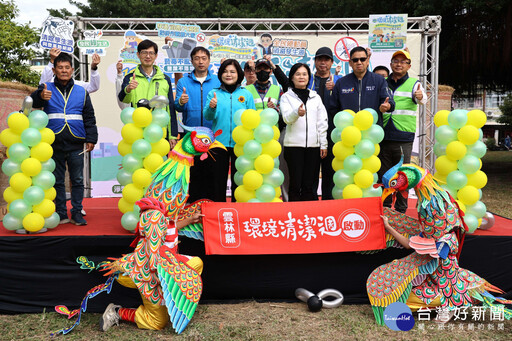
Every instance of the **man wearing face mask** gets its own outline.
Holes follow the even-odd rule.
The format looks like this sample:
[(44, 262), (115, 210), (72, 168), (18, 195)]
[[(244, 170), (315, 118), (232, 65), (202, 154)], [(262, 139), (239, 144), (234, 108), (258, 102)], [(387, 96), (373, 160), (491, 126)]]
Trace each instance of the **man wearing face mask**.
[(246, 89), (252, 94), (254, 101), (257, 110), (269, 108), (277, 109), (279, 99), (282, 94), (280, 87), (271, 83), (270, 78), (272, 74), (272, 70), (270, 62), (267, 59), (263, 58), (256, 61), (255, 66), (256, 75), (257, 79), (255, 83), (247, 86)]

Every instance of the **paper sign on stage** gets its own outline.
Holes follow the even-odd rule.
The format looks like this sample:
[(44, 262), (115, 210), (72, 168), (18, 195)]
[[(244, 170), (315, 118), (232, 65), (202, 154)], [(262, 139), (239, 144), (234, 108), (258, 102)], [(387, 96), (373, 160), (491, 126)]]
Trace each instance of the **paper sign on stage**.
[(268, 254), (295, 254), (341, 252), (372, 250), (385, 248), (385, 232), (381, 216), (383, 211), (380, 197), (369, 198), (321, 201), (274, 203), (208, 203), (203, 206), (204, 220), (203, 219), (206, 254), (233, 255)]

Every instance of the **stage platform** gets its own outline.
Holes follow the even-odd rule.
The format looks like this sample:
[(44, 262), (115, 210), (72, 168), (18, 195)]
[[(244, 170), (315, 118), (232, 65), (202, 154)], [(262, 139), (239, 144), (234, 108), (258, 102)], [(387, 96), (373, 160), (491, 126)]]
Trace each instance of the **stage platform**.
[[(96, 264), (110, 257), (118, 257), (133, 250), (128, 246), (135, 237), (120, 226), (121, 213), (117, 209), (117, 198), (84, 199), (84, 207), (87, 212), (88, 226), (62, 225), (46, 233), (33, 235), (19, 235), (0, 227), (0, 313), (40, 313), (45, 309), (52, 312), (55, 305), (64, 304), (71, 308), (77, 307), (88, 289), (106, 280), (99, 272), (81, 269), (75, 260), (80, 256), (86, 256)], [(204, 262), (204, 287), (202, 302), (219, 302), (248, 299), (265, 300), (294, 300), (294, 290), (301, 286), (315, 293), (326, 288), (334, 288), (344, 293), (346, 304), (368, 304), (365, 287), (366, 280), (371, 271), (380, 265), (407, 254), (408, 250), (390, 249), (371, 255), (364, 255), (352, 252), (344, 253), (295, 255), (227, 256), (205, 256), (203, 242), (181, 237), (180, 253), (200, 256)], [(490, 231), (478, 231), (466, 237), (460, 260), (460, 265), (473, 271), (505, 291), (504, 297), (512, 300), (512, 221), (495, 215), (496, 225)], [(138, 291), (115, 284), (111, 294), (101, 294), (89, 302), (88, 312), (101, 312), (109, 302), (136, 307), (140, 302)], [(409, 209), (408, 214), (417, 216), (414, 209)], [(410, 202), (410, 207), (414, 207), (415, 202)]]

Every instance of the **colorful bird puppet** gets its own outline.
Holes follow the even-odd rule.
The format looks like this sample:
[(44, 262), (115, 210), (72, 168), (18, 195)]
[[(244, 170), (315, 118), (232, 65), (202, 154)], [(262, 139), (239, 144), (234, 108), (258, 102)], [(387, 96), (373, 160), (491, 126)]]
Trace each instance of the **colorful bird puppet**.
[(512, 311), (496, 304), (495, 301), (505, 304), (512, 303), (499, 297), (494, 297), (489, 291), (504, 293), (500, 289), (492, 285), (482, 278), (470, 271), (459, 267), (458, 260), (466, 227), (463, 220), (463, 215), (454, 199), (440, 187), (436, 180), (427, 170), (412, 164), (402, 164), (403, 160), (383, 175), (384, 188), (382, 199), (395, 192), (406, 192), (413, 187), (418, 198), (417, 210), (419, 219), (415, 219), (385, 207), (384, 216), (387, 246), (413, 248), (415, 252), (405, 257), (379, 267), (372, 272), (367, 281), (367, 290), (377, 323), (384, 325), (384, 309), (393, 302), (401, 302), (407, 304), (413, 311), (428, 308), (437, 308), (447, 313), (443, 316), (451, 317), (458, 309), (464, 309), (479, 303), (492, 308), (503, 308), (503, 316), (508, 319), (512, 318)]
[(111, 304), (107, 308), (100, 321), (100, 329), (105, 331), (122, 320), (134, 322), (142, 329), (163, 329), (170, 319), (175, 330), (179, 334), (184, 330), (194, 313), (202, 292), (202, 281), (200, 276), (203, 264), (200, 258), (178, 254), (178, 231), (181, 227), (187, 236), (202, 240), (202, 226), (196, 213), (200, 212), (201, 206), (206, 200), (197, 201), (189, 206), (183, 207), (187, 199), (190, 176), (190, 168), (193, 164), (195, 155), (200, 155), (202, 161), (210, 149), (217, 147), (225, 149), (223, 145), (215, 139), (222, 131), (214, 133), (206, 127), (189, 127), (181, 125), (188, 133), (178, 142), (169, 155), (169, 159), (157, 169), (143, 199), (136, 203), (141, 209), (140, 219), (136, 229), (137, 237), (132, 246), (136, 247), (133, 252), (106, 264), (104, 268), (109, 278), (116, 277), (118, 282), (124, 286), (138, 289), (144, 303), (136, 309), (130, 309)]

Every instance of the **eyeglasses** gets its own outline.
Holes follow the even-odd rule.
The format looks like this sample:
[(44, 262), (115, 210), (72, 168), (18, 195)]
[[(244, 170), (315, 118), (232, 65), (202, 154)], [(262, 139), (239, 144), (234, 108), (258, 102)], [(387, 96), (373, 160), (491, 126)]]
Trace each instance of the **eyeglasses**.
[(154, 56), (157, 54), (153, 51), (141, 51), (140, 54), (142, 56)]
[(410, 61), (406, 60), (397, 60), (395, 59), (390, 62), (393, 64), (400, 64), (404, 65), (406, 64), (410, 64)]
[(364, 57), (360, 58), (353, 58), (350, 60), (354, 63), (360, 62), (358, 61), (364, 62), (368, 59), (367, 57)]

